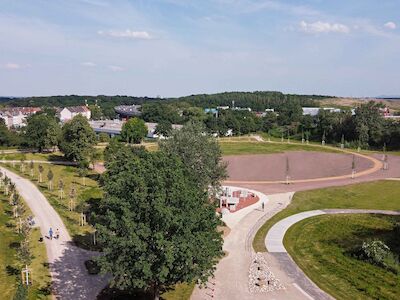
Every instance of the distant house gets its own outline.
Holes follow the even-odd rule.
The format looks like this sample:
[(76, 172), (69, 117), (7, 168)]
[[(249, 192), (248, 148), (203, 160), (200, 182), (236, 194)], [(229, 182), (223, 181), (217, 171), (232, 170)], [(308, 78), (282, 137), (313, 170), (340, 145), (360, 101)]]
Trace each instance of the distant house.
[(78, 115), (81, 115), (85, 117), (89, 120), (91, 117), (91, 113), (90, 109), (86, 106), (74, 106), (72, 107), (66, 107), (61, 110), (59, 114), (61, 123), (62, 122), (65, 122), (73, 118)]
[(118, 114), (121, 119), (127, 119), (141, 115), (141, 110), (140, 112), (141, 106), (139, 105), (122, 105), (114, 107), (115, 112)]
[(341, 110), (337, 108), (330, 108), (326, 107), (322, 108), (316, 107), (302, 107), (303, 113), (303, 115), (307, 115), (314, 116), (318, 115), (319, 111), (322, 110), (337, 113), (341, 112)]
[(36, 107), (12, 107), (10, 108), (5, 108), (0, 110), (0, 118), (4, 120), (5, 125), (9, 128), (15, 127), (14, 128), (22, 127), (26, 125), (26, 118), (35, 113), (41, 110), (40, 108)]

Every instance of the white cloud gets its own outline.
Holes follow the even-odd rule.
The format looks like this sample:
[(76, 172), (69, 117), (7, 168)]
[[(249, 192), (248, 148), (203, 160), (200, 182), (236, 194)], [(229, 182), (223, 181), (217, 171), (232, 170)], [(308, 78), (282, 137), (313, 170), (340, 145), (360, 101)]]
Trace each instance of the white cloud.
[(393, 22), (390, 21), (390, 22), (385, 23), (384, 26), (385, 27), (389, 29), (392, 29), (393, 30), (397, 28), (397, 25)]
[(97, 65), (95, 63), (91, 62), (85, 62), (81, 63), (82, 66), (89, 67), (96, 67)]
[(115, 72), (123, 71), (125, 69), (119, 66), (111, 65), (107, 67), (112, 71)]
[(119, 38), (125, 38), (136, 39), (147, 40), (152, 39), (152, 36), (146, 31), (135, 31), (128, 29), (124, 30), (126, 31), (110, 30), (106, 31), (100, 30), (97, 32), (99, 35), (103, 35), (108, 36)]
[(5, 69), (14, 70), (20, 69), (23, 67), (19, 64), (15, 63), (6, 63), (5, 65), (4, 63), (4, 67)]
[(343, 24), (338, 23), (334, 23), (324, 22), (319, 21), (312, 23), (308, 23), (304, 21), (300, 21), (300, 30), (306, 33), (314, 34), (323, 33), (349, 33), (350, 31), (349, 27)]

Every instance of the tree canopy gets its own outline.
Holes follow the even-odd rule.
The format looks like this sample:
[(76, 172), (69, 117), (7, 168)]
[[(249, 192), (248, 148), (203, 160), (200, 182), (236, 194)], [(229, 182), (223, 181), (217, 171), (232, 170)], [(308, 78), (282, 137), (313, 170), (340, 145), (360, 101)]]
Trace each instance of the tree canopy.
[(78, 115), (71, 120), (64, 124), (62, 128), (62, 132), (61, 139), (59, 146), (60, 150), (64, 153), (65, 157), (70, 160), (79, 162), (84, 161), (89, 161), (92, 152), (94, 151), (93, 146), (96, 142), (96, 138), (95, 134), (93, 130), (90, 126), (87, 120), (84, 116)]
[(181, 160), (189, 171), (188, 173), (194, 182), (197, 182), (200, 188), (206, 189), (210, 186), (215, 189), (219, 188), (221, 180), (225, 179), (227, 175), (226, 170), (226, 166), (222, 161), (222, 153), (216, 139), (206, 133), (205, 127), (199, 123), (187, 123), (182, 129), (173, 131), (172, 135), (166, 140), (160, 142), (160, 149), (166, 153), (180, 157)]
[(128, 143), (132, 143), (139, 144), (143, 139), (143, 138), (147, 136), (148, 130), (146, 125), (144, 121), (138, 118), (130, 118), (122, 127), (121, 134), (121, 138)]
[(54, 148), (58, 143), (60, 132), (60, 127), (56, 121), (55, 118), (44, 113), (38, 113), (31, 116), (27, 119), (27, 123), (25, 135), (25, 140), (28, 145), (29, 146), (34, 148), (41, 152), (46, 149)]
[(160, 291), (181, 282), (205, 281), (214, 272), (214, 266), (222, 255), (222, 242), (221, 233), (217, 231), (217, 225), (221, 223), (215, 212), (215, 208), (208, 200), (207, 193), (196, 184), (188, 174), (188, 170), (178, 157), (160, 151), (151, 153), (144, 150), (136, 151), (135, 147), (123, 146), (116, 150), (104, 176), (104, 188), (106, 193), (94, 218), (98, 235), (98, 240), (103, 247), (103, 254), (98, 259), (103, 272), (111, 273), (113, 277), (111, 284), (119, 289), (126, 290), (140, 289), (150, 291), (157, 300)]

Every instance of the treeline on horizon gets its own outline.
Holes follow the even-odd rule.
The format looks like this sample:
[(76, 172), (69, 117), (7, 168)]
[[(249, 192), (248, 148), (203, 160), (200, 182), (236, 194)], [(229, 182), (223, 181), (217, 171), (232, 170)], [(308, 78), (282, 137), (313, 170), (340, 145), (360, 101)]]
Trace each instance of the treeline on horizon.
[(15, 107), (28, 106), (32, 107), (36, 106), (41, 107), (58, 107), (84, 105), (86, 100), (90, 106), (96, 103), (96, 99), (98, 104), (102, 109), (105, 116), (115, 115), (114, 110), (114, 106), (119, 105), (140, 105), (150, 102), (158, 102), (162, 103), (169, 102), (185, 102), (191, 105), (203, 108), (211, 107), (232, 105), (233, 100), (236, 106), (241, 107), (249, 107), (253, 110), (258, 111), (262, 111), (268, 108), (278, 109), (284, 102), (294, 102), (302, 106), (309, 106), (313, 107), (318, 106), (317, 100), (328, 98), (332, 96), (284, 94), (280, 92), (270, 91), (257, 91), (255, 92), (226, 92), (214, 94), (202, 94), (171, 98), (138, 97), (117, 95), (113, 96), (97, 95), (99, 96), (81, 96), (77, 95), (57, 96), (27, 97), (18, 97), (14, 98), (8, 97), (1, 97), (0, 101), (3, 106), (11, 106)]

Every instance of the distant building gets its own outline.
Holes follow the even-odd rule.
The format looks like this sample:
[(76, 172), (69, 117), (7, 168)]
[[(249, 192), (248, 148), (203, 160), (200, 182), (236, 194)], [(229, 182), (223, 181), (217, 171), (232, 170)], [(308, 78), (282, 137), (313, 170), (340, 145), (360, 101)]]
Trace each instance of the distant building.
[(11, 127), (17, 128), (22, 127), (26, 125), (26, 118), (33, 114), (38, 113), (41, 109), (38, 107), (12, 107), (10, 108), (5, 108), (0, 110), (0, 118), (4, 120), (5, 125), (9, 128), (13, 128)]
[(325, 108), (313, 107), (302, 107), (303, 113), (303, 115), (307, 115), (314, 116), (318, 115), (319, 111), (321, 110), (338, 113), (342, 111), (341, 110), (337, 108), (329, 108), (323, 107)]
[(205, 108), (204, 111), (206, 113), (214, 114), (214, 115), (218, 114), (218, 108)]
[(65, 122), (72, 119), (73, 118), (78, 115), (81, 115), (85, 117), (89, 120), (90, 120), (91, 116), (91, 112), (89, 108), (86, 106), (74, 106), (70, 107), (66, 107), (61, 110), (59, 114), (59, 117), (61, 122)]
[[(125, 122), (118, 119), (114, 120), (104, 120), (90, 121), (89, 123), (90, 125), (96, 133), (105, 133), (111, 136), (112, 137), (116, 135), (120, 135), (121, 133), (122, 127)], [(157, 123), (145, 123), (147, 127), (148, 131), (147, 137), (150, 138), (163, 138), (155, 133), (155, 130), (157, 126)], [(178, 125), (174, 124), (172, 126), (173, 129), (178, 129), (182, 128), (182, 125)]]
[(141, 115), (141, 111), (140, 110), (141, 106), (139, 105), (122, 105), (114, 107), (115, 112), (118, 114), (121, 119), (128, 119), (136, 116), (140, 116)]

